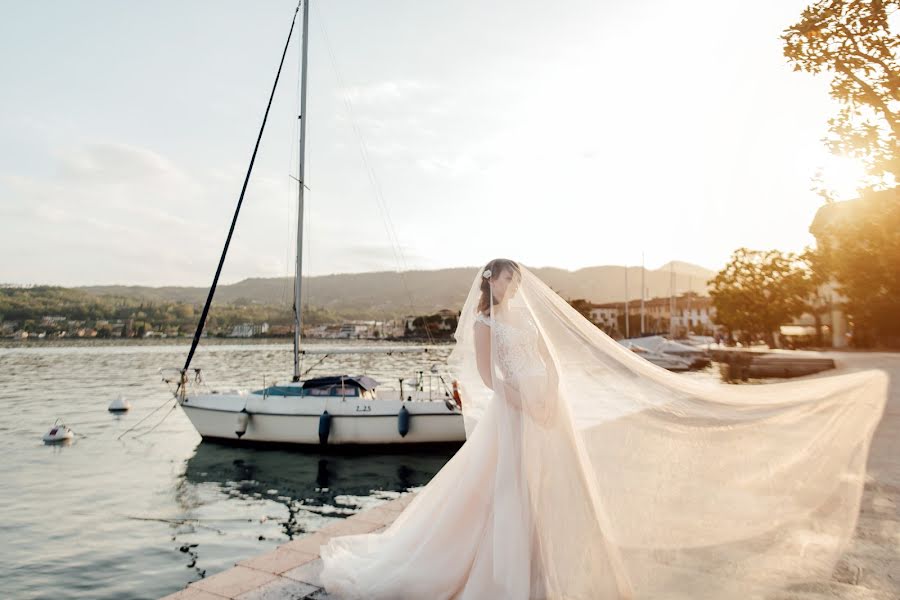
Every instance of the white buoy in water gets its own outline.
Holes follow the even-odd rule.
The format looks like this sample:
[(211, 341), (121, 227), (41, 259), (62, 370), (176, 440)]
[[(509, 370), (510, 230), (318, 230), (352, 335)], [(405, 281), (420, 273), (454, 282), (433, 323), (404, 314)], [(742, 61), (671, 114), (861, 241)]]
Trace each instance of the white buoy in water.
[(70, 440), (74, 437), (74, 432), (64, 424), (61, 424), (57, 422), (48, 432), (44, 434), (42, 439), (46, 443), (58, 443)]
[(131, 404), (128, 400), (121, 396), (119, 396), (111, 402), (108, 408), (108, 411), (113, 412), (126, 412), (131, 408)]

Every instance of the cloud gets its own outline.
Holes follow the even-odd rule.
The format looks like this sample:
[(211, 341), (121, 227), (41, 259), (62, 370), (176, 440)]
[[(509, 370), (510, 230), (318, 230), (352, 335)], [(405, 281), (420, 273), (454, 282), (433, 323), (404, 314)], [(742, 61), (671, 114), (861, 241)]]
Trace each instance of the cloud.
[(49, 176), (0, 175), (0, 214), (4, 215), (4, 229), (0, 244), (4, 254), (10, 255), (16, 248), (31, 247), (27, 259), (3, 266), (3, 278), (22, 281), (55, 281), (69, 284), (108, 281), (112, 278), (135, 281), (134, 274), (147, 275), (152, 269), (147, 265), (158, 265), (162, 271), (174, 270), (184, 262), (185, 250), (200, 256), (216, 251), (198, 247), (183, 239), (186, 231), (199, 232), (210, 231), (210, 226), (198, 217), (204, 212), (206, 201), (200, 184), (165, 157), (149, 149), (124, 144), (99, 142), (87, 144), (55, 152), (57, 161)]
[(426, 173), (432, 175), (451, 177), (463, 176), (479, 170), (479, 163), (473, 156), (465, 154), (461, 154), (453, 157), (440, 157), (434, 156), (424, 157), (416, 160), (416, 165)]
[(336, 93), (340, 100), (348, 99), (353, 103), (359, 105), (373, 105), (406, 101), (410, 100), (413, 96), (434, 90), (436, 86), (421, 81), (407, 80), (395, 80), (376, 82), (364, 85), (346, 87)]
[(71, 181), (93, 181), (108, 184), (114, 183), (163, 182), (184, 184), (188, 182), (188, 177), (184, 174), (168, 159), (148, 149), (120, 143), (92, 143), (59, 155), (61, 177)]
[[(179, 214), (185, 207), (184, 198), (198, 195), (199, 185), (166, 158), (148, 149), (123, 144), (105, 143), (94, 143), (57, 153), (57, 175), (43, 178), (18, 176), (0, 176), (0, 180), (26, 208), (20, 211), (20, 216), (30, 215), (57, 223), (67, 219), (74, 224), (88, 224), (107, 231), (111, 226), (106, 219), (135, 220), (147, 220), (164, 225), (187, 225), (187, 219)], [(2, 205), (12, 204), (9, 200), (1, 200)]]

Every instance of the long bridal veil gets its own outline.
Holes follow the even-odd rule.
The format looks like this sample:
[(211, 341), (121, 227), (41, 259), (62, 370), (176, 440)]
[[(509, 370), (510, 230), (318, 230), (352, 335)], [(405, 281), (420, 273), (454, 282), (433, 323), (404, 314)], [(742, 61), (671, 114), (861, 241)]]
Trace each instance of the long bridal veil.
[(321, 547), (325, 590), (343, 600), (371, 599), (500, 600), (607, 600), (633, 598), (680, 600), (775, 598), (793, 583), (811, 579), (827, 580), (856, 524), (870, 442), (886, 403), (887, 376), (878, 370), (755, 386), (724, 386), (672, 374), (644, 360), (610, 339), (525, 268), (508, 261), (493, 261), (496, 272), (509, 268), (517, 274), (503, 289), (496, 273), (477, 273), (460, 317), (449, 365), (459, 382), (467, 441), (384, 532), (334, 537)]
[[(484, 313), (485, 274), (478, 271), (460, 317), (449, 366), (460, 383), (467, 440), (460, 453), (487, 427), (497, 441), (495, 454), (464, 458), (469, 468), (494, 470), (489, 490), (494, 518), (472, 523), (487, 528), (490, 578), (508, 598), (650, 598), (683, 599), (766, 598), (798, 581), (828, 578), (856, 524), (870, 442), (886, 402), (887, 376), (876, 370), (763, 385), (726, 386), (674, 374), (652, 364), (613, 341), (523, 266), (504, 300)], [(475, 338), (482, 324), (490, 331), (490, 362), (480, 373)], [(459, 532), (472, 525), (461, 521)]]

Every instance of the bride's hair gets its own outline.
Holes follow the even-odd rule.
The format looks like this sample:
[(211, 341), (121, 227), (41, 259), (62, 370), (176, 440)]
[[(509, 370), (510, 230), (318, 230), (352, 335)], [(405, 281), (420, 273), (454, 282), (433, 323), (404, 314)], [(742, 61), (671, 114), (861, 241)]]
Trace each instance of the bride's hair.
[[(498, 278), (504, 271), (508, 270), (512, 272), (514, 276), (521, 276), (521, 272), (519, 266), (516, 262), (509, 259), (497, 258), (487, 263), (481, 272), (481, 282), (480, 286), (481, 294), (477, 309), (479, 313), (486, 315), (490, 315), (490, 308), (492, 304), (496, 305), (498, 300), (492, 297), (491, 290), (490, 281)], [(491, 273), (486, 277), (483, 275), (488, 271)]]

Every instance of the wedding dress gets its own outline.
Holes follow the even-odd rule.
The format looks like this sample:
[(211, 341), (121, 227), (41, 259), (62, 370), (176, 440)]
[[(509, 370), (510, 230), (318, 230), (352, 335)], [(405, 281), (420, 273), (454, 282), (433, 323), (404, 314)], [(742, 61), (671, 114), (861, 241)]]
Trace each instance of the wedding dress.
[[(887, 398), (887, 375), (876, 370), (757, 386), (723, 386), (672, 374), (644, 360), (609, 338), (524, 267), (517, 267), (516, 287), (486, 313), (478, 310), (486, 280), (479, 270), (462, 311), (449, 364), (460, 384), (467, 441), (383, 532), (332, 538), (321, 550), (323, 587), (338, 599), (520, 600), (537, 599), (691, 599), (771, 598), (795, 582), (828, 578), (856, 525), (869, 445)], [(490, 334), (489, 367), (479, 372), (475, 336), (478, 327)]]

